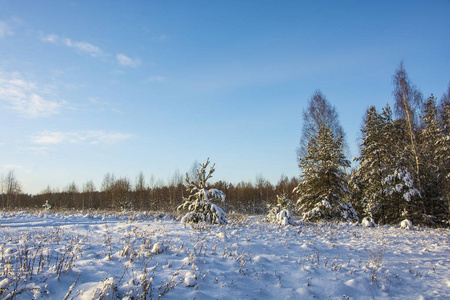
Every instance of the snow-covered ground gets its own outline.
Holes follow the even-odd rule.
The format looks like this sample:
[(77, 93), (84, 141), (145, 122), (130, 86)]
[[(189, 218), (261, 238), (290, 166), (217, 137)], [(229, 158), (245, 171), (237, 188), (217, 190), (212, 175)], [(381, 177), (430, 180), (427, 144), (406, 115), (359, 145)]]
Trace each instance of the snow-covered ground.
[(156, 299), (160, 297), (167, 299), (387, 299), (450, 299), (450, 265), (449, 230), (418, 228), (403, 231), (398, 225), (368, 228), (347, 224), (301, 224), (283, 227), (263, 222), (261, 217), (230, 217), (228, 226), (184, 225), (167, 216), (158, 217), (142, 214), (117, 215), (61, 214), (17, 212), (0, 214), (0, 298), (35, 299), (144, 299)]

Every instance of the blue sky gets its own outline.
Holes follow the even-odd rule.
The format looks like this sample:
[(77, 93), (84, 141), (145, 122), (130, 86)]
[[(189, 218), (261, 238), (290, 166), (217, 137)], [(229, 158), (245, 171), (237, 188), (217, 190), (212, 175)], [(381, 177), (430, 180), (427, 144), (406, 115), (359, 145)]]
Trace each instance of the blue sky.
[(133, 180), (141, 170), (148, 180), (151, 175), (166, 181), (177, 169), (181, 174), (190, 169), (195, 160), (202, 162), (209, 158), (217, 164), (214, 179), (234, 182), (253, 180), (258, 174), (274, 183), (283, 175), (299, 176), (296, 153), (302, 128), (301, 112), (316, 89), (320, 89), (337, 109), (348, 140), (352, 157), (358, 154), (357, 139), (365, 110), (372, 104), (379, 108), (392, 101), (392, 75), (402, 59), (411, 79), (427, 97), (433, 92), (439, 99), (450, 83), (450, 2), (444, 0), (422, 1), (54, 1), (0, 1), (0, 175), (13, 169), (25, 192), (36, 194), (48, 186), (61, 189), (74, 181), (79, 187), (92, 178), (98, 190), (107, 172)]

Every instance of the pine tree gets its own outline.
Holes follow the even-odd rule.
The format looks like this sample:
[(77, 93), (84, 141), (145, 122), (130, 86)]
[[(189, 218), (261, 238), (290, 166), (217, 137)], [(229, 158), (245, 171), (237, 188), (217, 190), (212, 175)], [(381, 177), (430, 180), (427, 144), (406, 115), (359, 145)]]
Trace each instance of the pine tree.
[(205, 222), (211, 224), (227, 224), (226, 214), (215, 202), (223, 202), (225, 199), (225, 195), (221, 190), (213, 189), (207, 189), (207, 180), (211, 178), (215, 170), (215, 163), (210, 168), (208, 174), (206, 174), (206, 169), (210, 162), (209, 159), (204, 164), (200, 164), (201, 168), (197, 170), (195, 179), (191, 180), (187, 172), (186, 175), (187, 190), (189, 194), (188, 198), (183, 198), (184, 203), (179, 206), (178, 210), (187, 209), (189, 212), (182, 218), (182, 222), (188, 222), (192, 223)]
[(330, 128), (326, 126), (322, 126), (316, 135), (312, 136), (307, 145), (307, 154), (300, 158), (299, 166), (303, 172), (301, 181), (295, 190), (300, 195), (297, 204), (299, 210), (303, 215), (303, 220), (308, 221), (312, 221), (321, 219), (330, 220), (348, 220), (352, 221), (358, 219), (355, 211), (350, 204), (343, 200), (349, 195), (348, 185), (344, 169), (350, 166), (350, 162), (346, 160), (343, 151), (342, 137), (335, 138)]

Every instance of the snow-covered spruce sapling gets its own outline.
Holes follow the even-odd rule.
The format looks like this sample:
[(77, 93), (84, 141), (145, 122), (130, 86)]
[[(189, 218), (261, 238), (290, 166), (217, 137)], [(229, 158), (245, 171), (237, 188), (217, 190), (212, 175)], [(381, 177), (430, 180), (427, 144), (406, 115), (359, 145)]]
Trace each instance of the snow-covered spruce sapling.
[(46, 200), (46, 203), (42, 205), (45, 210), (45, 211), (49, 211), (50, 210), (52, 206), (49, 204), (48, 200)]
[(284, 226), (292, 224), (291, 215), (289, 207), (291, 206), (291, 200), (286, 198), (286, 194), (283, 193), (282, 195), (277, 195), (277, 204), (273, 206), (270, 207), (270, 210), (267, 216), (267, 219), (271, 222), (280, 225)]
[(180, 221), (194, 223), (205, 222), (211, 224), (227, 224), (226, 213), (215, 203), (220, 202), (224, 202), (225, 198), (225, 194), (221, 190), (213, 189), (207, 189), (207, 180), (212, 177), (215, 170), (214, 168), (215, 164), (212, 165), (207, 174), (206, 170), (210, 162), (209, 159), (204, 164), (200, 164), (201, 168), (196, 170), (196, 180), (191, 180), (187, 172), (186, 175), (187, 190), (189, 194), (188, 198), (183, 198), (183, 203), (178, 208), (178, 210), (188, 210), (188, 212)]

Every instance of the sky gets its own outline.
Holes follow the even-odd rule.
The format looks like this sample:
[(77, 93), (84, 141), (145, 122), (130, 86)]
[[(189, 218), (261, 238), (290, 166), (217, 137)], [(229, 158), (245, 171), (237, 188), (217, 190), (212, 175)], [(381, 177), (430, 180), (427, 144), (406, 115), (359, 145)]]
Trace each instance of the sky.
[(254, 181), (258, 175), (276, 184), (282, 175), (291, 177), (300, 175), (296, 152), (301, 134), (303, 110), (316, 90), (320, 89), (337, 111), (349, 145), (349, 159), (357, 155), (363, 115), (371, 104), (380, 109), (388, 103), (393, 106), (392, 76), (402, 60), (411, 80), (427, 98), (433, 92), (439, 100), (450, 82), (450, 0), (416, 1), (75, 1), (0, 0), (0, 176), (13, 170), (25, 193), (39, 193), (48, 186), (62, 190), (73, 181), (80, 187), (90, 179), (99, 190), (106, 172), (133, 180), (142, 171), (147, 181), (153, 176), (166, 182), (174, 174), (189, 171), (195, 161), (204, 162), (208, 158), (217, 165), (212, 181), (224, 180), (228, 182)]

